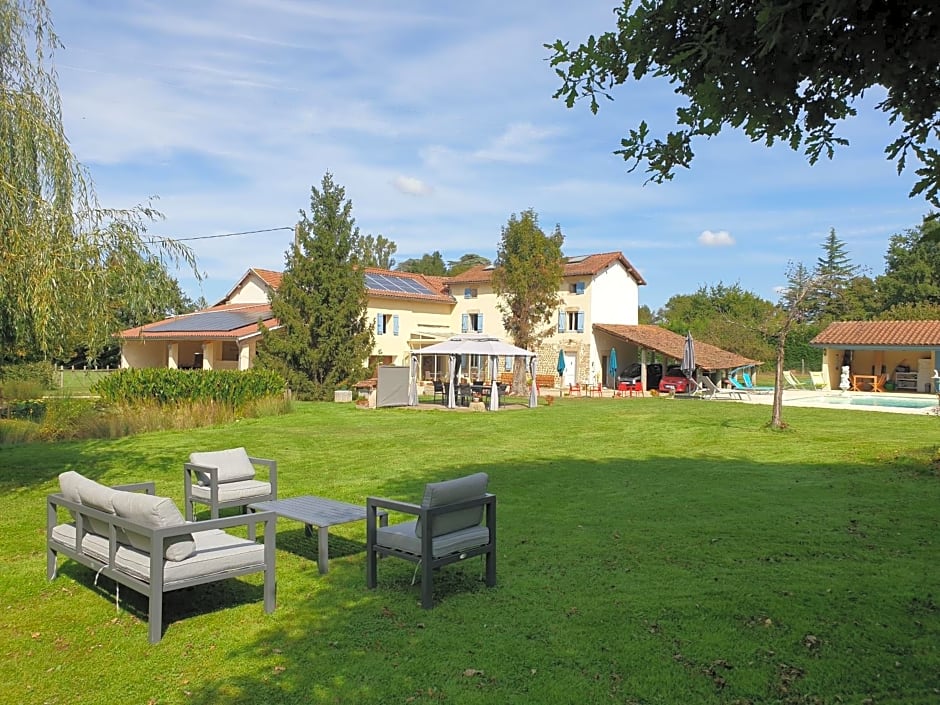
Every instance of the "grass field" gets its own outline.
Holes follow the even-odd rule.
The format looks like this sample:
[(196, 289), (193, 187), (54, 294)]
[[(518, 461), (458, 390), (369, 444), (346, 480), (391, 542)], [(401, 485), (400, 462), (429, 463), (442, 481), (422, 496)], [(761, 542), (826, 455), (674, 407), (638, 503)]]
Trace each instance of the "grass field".
[[(481, 414), (403, 409), (368, 411), (341, 404), (299, 404), (296, 413), (189, 431), (153, 433), (116, 440), (0, 447), (0, 649), (0, 703), (488, 703), (757, 704), (934, 704), (940, 697), (940, 418), (814, 409), (785, 409), (786, 432), (769, 431), (769, 407), (733, 403), (652, 399), (558, 399), (552, 407)], [(412, 565), (392, 558), (379, 562), (379, 589), (364, 586), (363, 525), (340, 526), (331, 540), (331, 571), (323, 577), (316, 572), (316, 546), (295, 522), (280, 520), (277, 540), (278, 608), (272, 616), (262, 611), (260, 575), (183, 591), (167, 597), (164, 641), (148, 645), (144, 599), (124, 588), (116, 612), (113, 585), (82, 567), (64, 563), (55, 582), (45, 581), (44, 495), (57, 488), (57, 473), (73, 468), (105, 483), (155, 480), (158, 492), (182, 501), (182, 464), (191, 450), (243, 446), (256, 456), (278, 459), (280, 495), (316, 494), (361, 504), (369, 494), (417, 501), (426, 482), (484, 470), (499, 501), (498, 586), (485, 588), (478, 559), (445, 568), (436, 580), (436, 609), (420, 610)]]
[(111, 374), (117, 370), (113, 369), (104, 369), (74, 370), (62, 369), (56, 371), (54, 374), (55, 381), (58, 386), (57, 394), (85, 395), (89, 393), (92, 385), (104, 376)]

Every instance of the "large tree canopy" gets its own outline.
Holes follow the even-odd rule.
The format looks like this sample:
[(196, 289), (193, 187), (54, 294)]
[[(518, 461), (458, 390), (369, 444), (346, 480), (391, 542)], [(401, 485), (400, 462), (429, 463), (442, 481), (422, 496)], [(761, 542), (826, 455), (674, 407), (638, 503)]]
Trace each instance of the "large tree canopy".
[[(504, 326), (516, 346), (530, 349), (551, 332), (549, 324), (561, 301), (558, 292), (562, 282), (564, 263), (562, 248), (564, 237), (558, 224), (550, 236), (539, 227), (538, 214), (531, 208), (518, 215), (513, 214), (503, 228), (497, 251), (497, 259), (492, 280)], [(524, 367), (522, 358), (516, 358), (513, 385), (515, 393), (524, 393)]]
[(646, 121), (630, 131), (617, 152), (635, 168), (644, 164), (652, 182), (671, 179), (677, 167), (688, 167), (693, 157), (693, 139), (717, 135), (725, 126), (742, 129), (752, 141), (783, 142), (795, 150), (803, 148), (812, 164), (823, 155), (832, 158), (834, 148), (848, 143), (836, 133), (837, 124), (856, 113), (853, 104), (868, 90), (880, 85), (886, 94), (878, 106), (900, 130), (898, 136), (884, 150), (902, 172), (911, 154), (920, 162), (911, 195), (923, 194), (933, 205), (940, 205), (940, 150), (940, 73), (937, 69), (940, 40), (940, 5), (934, 0), (736, 0), (643, 0), (633, 9), (629, 0), (615, 9), (617, 29), (589, 39), (574, 50), (561, 40), (546, 46), (554, 52), (551, 62), (563, 83), (554, 96), (564, 98), (570, 108), (580, 98), (588, 98), (593, 112), (613, 87), (651, 75), (668, 79), (688, 102), (675, 111), (678, 129), (661, 138), (652, 136)]
[(373, 328), (366, 315), (367, 297), (364, 272), (356, 261), (359, 232), (352, 214), (352, 202), (346, 199), (344, 188), (334, 182), (331, 173), (325, 173), (319, 189), (311, 187), (310, 214), (300, 211), (301, 219), (296, 228), (296, 241), (286, 255), (286, 263), (281, 284), (271, 299), (272, 310), (281, 327), (273, 331), (262, 329), (262, 339), (257, 351), (257, 361), (260, 366), (278, 371), (301, 398), (329, 399), (338, 387), (361, 379), (365, 363), (373, 345)]
[[(133, 273), (142, 258), (162, 264), (165, 257), (195, 265), (189, 250), (170, 240), (159, 240), (153, 251), (144, 236), (146, 222), (159, 214), (147, 206), (122, 211), (100, 208), (88, 173), (73, 156), (63, 129), (58, 91), (52, 66), (52, 54), (59, 45), (45, 0), (0, 0), (0, 355), (9, 360), (67, 356), (77, 348), (99, 349), (120, 326), (108, 294), (115, 273)], [(137, 298), (137, 278), (126, 276), (127, 293)], [(139, 281), (141, 289), (150, 286), (146, 281)]]
[(436, 251), (432, 253), (425, 253), (420, 259), (412, 258), (407, 259), (400, 263), (397, 268), (400, 271), (418, 274), (437, 276), (443, 276), (447, 275), (446, 264), (440, 251)]

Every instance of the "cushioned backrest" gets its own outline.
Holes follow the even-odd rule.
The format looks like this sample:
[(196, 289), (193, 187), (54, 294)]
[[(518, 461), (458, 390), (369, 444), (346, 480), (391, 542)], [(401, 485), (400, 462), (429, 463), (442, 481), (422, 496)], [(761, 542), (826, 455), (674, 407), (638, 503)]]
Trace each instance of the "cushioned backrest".
[[(488, 476), (485, 472), (440, 482), (427, 484), (421, 506), (425, 508), (440, 507), (459, 502), (484, 497), (487, 488)], [(480, 506), (434, 516), (433, 535), (434, 537), (479, 525), (483, 518), (483, 507)], [(421, 538), (422, 532), (420, 518), (416, 525), (416, 535)]]
[[(118, 491), (94, 481), (74, 471), (70, 471), (59, 474), (60, 489), (64, 497), (69, 500), (109, 514), (114, 514), (113, 497)], [(109, 531), (109, 526), (107, 522), (91, 519), (85, 529), (107, 537)]]
[[(112, 500), (116, 515), (139, 525), (152, 529), (166, 528), (185, 524), (183, 517), (171, 499), (141, 493), (116, 491)], [(193, 553), (195, 546), (192, 536), (187, 534), (172, 539), (166, 542), (165, 556), (169, 560), (177, 561), (185, 559)], [(150, 547), (150, 539), (145, 535), (126, 529), (127, 538), (130, 544), (139, 550), (149, 551)]]
[[(189, 454), (190, 462), (194, 464), (218, 468), (219, 483), (240, 481), (253, 479), (255, 475), (255, 470), (244, 447), (210, 452), (196, 452)], [(209, 483), (209, 477), (204, 473), (198, 473), (202, 484)]]

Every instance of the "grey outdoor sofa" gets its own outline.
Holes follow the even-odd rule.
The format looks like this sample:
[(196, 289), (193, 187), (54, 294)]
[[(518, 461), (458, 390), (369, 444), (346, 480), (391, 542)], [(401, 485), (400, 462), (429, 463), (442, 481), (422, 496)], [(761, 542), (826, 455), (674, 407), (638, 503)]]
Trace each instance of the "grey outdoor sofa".
[[(426, 485), (421, 505), (368, 496), (366, 507), (367, 540), (366, 553), (366, 584), (371, 590), (377, 586), (377, 556), (397, 557), (419, 564), (421, 571), (421, 603), (424, 610), (433, 608), (433, 577), (436, 569), (480, 554), (485, 557), (485, 583), (489, 586), (496, 585), (496, 496), (487, 492), (488, 476), (485, 472)], [(417, 516), (415, 520), (388, 526), (379, 526), (378, 513), (380, 509)]]
[[(163, 632), (163, 596), (168, 592), (238, 576), (260, 572), (264, 573), (263, 599), (265, 612), (270, 613), (275, 609), (276, 585), (275, 566), (275, 516), (273, 512), (262, 512), (190, 523), (186, 522), (171, 499), (155, 496), (155, 485), (149, 482), (108, 488), (73, 471), (59, 475), (61, 492), (47, 496), (47, 578), (53, 580), (57, 572), (57, 556), (61, 554), (131, 589), (148, 597), (149, 642), (159, 642)], [(253, 536), (258, 524), (263, 524), (263, 544), (227, 533), (224, 529), (246, 525)]]

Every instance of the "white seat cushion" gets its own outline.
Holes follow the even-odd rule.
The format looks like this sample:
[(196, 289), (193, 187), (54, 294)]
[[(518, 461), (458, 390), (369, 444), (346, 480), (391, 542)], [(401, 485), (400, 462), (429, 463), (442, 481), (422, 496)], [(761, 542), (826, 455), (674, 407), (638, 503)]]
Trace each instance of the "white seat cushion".
[[(67, 471), (58, 476), (61, 492), (66, 499), (109, 514), (115, 514), (113, 503), (113, 498), (117, 491), (112, 488), (94, 481), (74, 471)], [(109, 531), (109, 524), (98, 519), (91, 519), (89, 523), (92, 531), (107, 536)]]
[[(186, 525), (183, 516), (170, 498), (161, 497), (134, 492), (118, 491), (113, 496), (112, 501), (116, 515), (150, 529), (167, 528)], [(195, 548), (192, 536), (188, 534), (166, 540), (165, 555), (168, 560), (179, 561), (191, 555)], [(151, 546), (151, 538), (145, 534), (134, 532), (128, 529), (126, 533), (127, 543), (142, 551), (149, 551)]]
[[(271, 483), (254, 480), (242, 480), (233, 482), (219, 483), (219, 502), (227, 502), (271, 495)], [(209, 502), (211, 494), (210, 487), (206, 486), (194, 485), (191, 489), (192, 497)]]
[[(490, 541), (490, 535), (488, 527), (484, 526), (474, 526), (435, 537), (432, 541), (432, 549), (433, 557), (437, 558), (485, 545)], [(421, 538), (416, 535), (416, 521), (411, 521), (377, 529), (376, 541), (377, 545), (400, 550), (415, 555), (421, 555)]]
[[(255, 470), (244, 447), (219, 451), (205, 452), (196, 452), (189, 454), (190, 462), (194, 464), (218, 469), (218, 480), (219, 484), (253, 479), (255, 475)], [(200, 484), (209, 484), (209, 476), (204, 473), (198, 473)]]
[[(164, 565), (164, 586), (171, 589), (177, 583), (195, 578), (222, 575), (235, 570), (248, 569), (262, 570), (264, 566), (264, 545), (247, 539), (235, 537), (219, 529), (192, 533), (195, 549), (190, 556), (180, 561), (167, 561)], [(125, 545), (118, 545), (114, 564), (122, 571), (143, 582), (149, 582), (150, 554)], [(102, 563), (108, 563), (109, 541), (98, 535), (86, 533), (82, 543), (82, 552)], [(54, 526), (52, 534), (54, 540), (71, 548), (75, 546), (75, 525), (70, 523)]]

